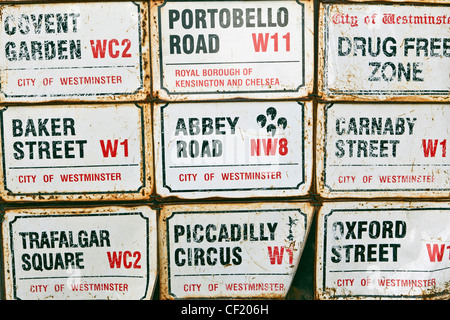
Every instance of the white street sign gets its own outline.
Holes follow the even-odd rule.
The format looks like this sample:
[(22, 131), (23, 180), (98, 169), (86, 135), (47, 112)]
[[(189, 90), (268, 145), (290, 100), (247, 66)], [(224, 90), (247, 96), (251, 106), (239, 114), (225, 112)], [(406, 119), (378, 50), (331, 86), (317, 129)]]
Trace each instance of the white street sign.
[(353, 203), (327, 203), (319, 210), (318, 223), (316, 266), (316, 298), (323, 299), (449, 299), (448, 282), (450, 275), (449, 243), (450, 237), (450, 208), (448, 202), (420, 203), (399, 202), (387, 203)]
[(450, 40), (448, 36), (450, 31), (450, 19), (447, 6), (441, 6), (381, 4), (322, 4), (321, 9), (319, 87), (324, 99), (357, 100), (384, 100), (449, 101)]
[(161, 299), (220, 298), (284, 298), (294, 277), (304, 246), (313, 215), (313, 208), (306, 203), (260, 203), (258, 204), (164, 206), (161, 213), (160, 224), (162, 238), (160, 243)]
[(11, 199), (33, 199), (38, 196), (42, 199), (104, 199), (127, 198), (132, 199), (141, 198), (150, 192), (146, 176), (150, 174), (151, 165), (145, 159), (151, 159), (151, 147), (147, 146), (144, 119), (149, 106), (144, 107), (136, 104), (126, 104), (122, 105), (103, 105), (89, 106), (85, 105), (67, 106), (14, 106), (6, 107), (1, 110), (2, 161), (3, 167), (3, 189), (2, 196)]
[(150, 91), (149, 80), (149, 63), (143, 63), (150, 60), (147, 22), (148, 6), (146, 2), (117, 2), (37, 4), (2, 5), (0, 40), (0, 101), (20, 101), (27, 102), (56, 100), (60, 101), (73, 100), (133, 100), (146, 98)]
[(157, 193), (163, 196), (177, 196), (183, 198), (195, 198), (216, 196), (231, 197), (307, 195), (311, 182), (312, 158), (312, 104), (292, 101), (285, 102), (266, 102), (178, 103), (170, 103), (156, 106), (154, 111), (155, 121), (156, 171)]
[(322, 119), (319, 126), (318, 162), (319, 184), (320, 194), (326, 197), (347, 197), (356, 196), (371, 197), (375, 196), (384, 197), (424, 196), (443, 197), (450, 196), (450, 187), (449, 156), (447, 150), (447, 145), (450, 134), (450, 106), (441, 104), (373, 104), (335, 103), (333, 104), (320, 104), (318, 118)]
[(3, 224), (3, 247), (5, 259), (6, 298), (26, 300), (43, 299), (134, 299), (150, 299), (153, 293), (157, 272), (157, 247), (156, 212), (147, 207), (100, 207), (81, 209), (33, 209), (7, 210)]
[(237, 98), (271, 98), (275, 99), (307, 97), (312, 92), (313, 66), (313, 24), (312, 1), (172, 1), (151, 1), (151, 18), (153, 66), (154, 96), (164, 100), (203, 100)]

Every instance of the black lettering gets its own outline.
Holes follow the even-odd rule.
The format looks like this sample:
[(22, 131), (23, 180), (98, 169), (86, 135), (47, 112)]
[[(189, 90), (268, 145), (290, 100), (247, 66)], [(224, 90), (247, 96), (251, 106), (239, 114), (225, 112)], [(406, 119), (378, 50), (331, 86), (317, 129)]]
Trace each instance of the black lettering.
[(175, 243), (178, 243), (179, 241), (179, 237), (185, 234), (185, 230), (184, 226), (179, 225), (175, 225), (174, 228), (174, 237)]
[(16, 26), (15, 20), (13, 16), (6, 16), (4, 23), (4, 29), (6, 34), (9, 35), (14, 35), (16, 32)]
[(31, 41), (31, 56), (33, 60), (43, 60), (44, 57), (42, 47), (43, 49), (42, 42), (35, 41)]
[(23, 14), (19, 17), (19, 20), (18, 27), (21, 34), (25, 35), (29, 33), (30, 31), (30, 23), (29, 18), (27, 15)]
[(45, 25), (45, 29), (46, 33), (55, 33), (54, 25), (54, 21), (53, 20), (55, 16), (54, 14), (45, 14), (44, 17)]
[(17, 54), (15, 49), (16, 47), (15, 43), (11, 42), (7, 42), (5, 46), (5, 55), (8, 61), (16, 61), (17, 59)]
[[(383, 42), (383, 53), (388, 57), (396, 56), (397, 51), (395, 39), (391, 37), (387, 37)], [(392, 45), (388, 47), (388, 42), (392, 43)]]
[(22, 121), (19, 119), (13, 119), (12, 122), (12, 131), (13, 137), (18, 137), (22, 136), (23, 132), (22, 125)]
[(186, 264), (186, 260), (180, 256), (185, 255), (186, 252), (185, 251), (183, 248), (177, 248), (174, 253), (175, 263), (177, 266), (181, 267), (185, 265)]
[[(350, 53), (352, 49), (352, 45), (351, 40), (347, 37), (338, 37), (338, 55), (341, 56), (348, 56)], [(346, 46), (346, 50), (343, 49), (344, 45), (345, 42)]]
[(44, 41), (45, 60), (51, 60), (56, 57), (56, 46), (54, 42), (52, 41)]
[(331, 261), (335, 263), (339, 263), (341, 260), (341, 256), (340, 251), (342, 247), (340, 246), (333, 246), (331, 249), (333, 256), (331, 256)]
[(19, 62), (21, 60), (31, 60), (30, 55), (27, 44), (25, 41), (21, 41), (23, 42), (20, 42), (20, 46), (18, 58)]
[(395, 226), (396, 226), (395, 231), (395, 237), (398, 238), (404, 238), (406, 234), (407, 226), (406, 227), (406, 222), (402, 221), (396, 221)]
[(22, 265), (22, 269), (25, 271), (30, 271), (31, 269), (30, 255), (28, 254), (23, 254), (22, 256), (22, 260), (23, 264)]
[(192, 28), (193, 24), (193, 15), (191, 10), (187, 9), (186, 9), (182, 11), (181, 16), (181, 22), (182, 26), (184, 29), (188, 29)]
[(240, 247), (234, 247), (232, 251), (233, 255), (233, 261), (232, 261), (234, 265), (240, 265), (242, 262), (242, 258), (241, 254), (242, 252), (242, 248)]
[(369, 76), (368, 80), (371, 81), (380, 81), (380, 77), (377, 77), (375, 76), (380, 68), (381, 68), (381, 63), (379, 62), (369, 62), (369, 67), (375, 67), (372, 70), (372, 74)]

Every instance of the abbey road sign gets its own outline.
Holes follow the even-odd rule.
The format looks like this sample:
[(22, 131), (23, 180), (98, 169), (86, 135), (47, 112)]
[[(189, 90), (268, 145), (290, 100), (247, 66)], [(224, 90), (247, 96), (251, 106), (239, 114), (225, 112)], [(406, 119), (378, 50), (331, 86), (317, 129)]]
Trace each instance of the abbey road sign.
[(223, 102), (171, 103), (155, 105), (155, 128), (156, 172), (157, 193), (162, 196), (176, 196), (182, 198), (273, 196), (307, 196), (311, 182), (312, 158), (312, 104), (308, 102), (281, 101), (260, 102)]

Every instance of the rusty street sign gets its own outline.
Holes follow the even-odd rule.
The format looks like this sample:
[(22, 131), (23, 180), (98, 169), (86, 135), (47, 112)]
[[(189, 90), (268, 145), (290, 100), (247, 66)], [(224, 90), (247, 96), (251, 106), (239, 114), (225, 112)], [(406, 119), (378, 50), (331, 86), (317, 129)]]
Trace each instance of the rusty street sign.
[(116, 2), (37, 4), (1, 5), (0, 23), (2, 27), (0, 31), (0, 101), (31, 102), (56, 100), (60, 101), (75, 100), (79, 101), (96, 100), (134, 100), (146, 98), (150, 91), (148, 20), (148, 4), (144, 2), (128, 2)]
[(96, 207), (81, 209), (25, 209), (7, 210), (2, 226), (3, 234), (3, 249), (5, 260), (6, 298), (26, 300), (35, 299), (150, 299), (153, 293), (157, 272), (157, 245), (156, 212), (148, 207)]
[(450, 207), (448, 202), (411, 203), (407, 202), (393, 202), (391, 203), (325, 203), (319, 212), (316, 263), (316, 297), (322, 299), (449, 299), (450, 261), (449, 257), (450, 221)]
[(447, 146), (449, 135), (450, 105), (438, 104), (373, 104), (335, 103), (333, 104), (319, 104), (318, 118), (322, 119), (319, 126), (318, 153), (317, 162), (319, 191), (323, 197), (350, 197), (354, 196), (367, 197), (402, 197), (406, 196), (435, 197), (450, 197), (450, 173)]
[(278, 99), (307, 97), (312, 92), (313, 66), (313, 22), (312, 1), (173, 1), (151, 1), (151, 15), (153, 83), (154, 96), (164, 100), (200, 100), (242, 98)]
[(170, 103), (156, 106), (154, 112), (155, 122), (156, 172), (157, 193), (162, 196), (177, 196), (181, 198), (232, 197), (307, 195), (311, 184), (312, 164), (312, 105), (308, 102), (304, 103), (292, 101), (276, 102), (232, 102), (210, 103), (201, 102), (184, 104)]
[(450, 41), (450, 17), (447, 13), (448, 6), (377, 4), (321, 4), (319, 54), (319, 89), (324, 99), (332, 100), (360, 100), (449, 101)]
[(160, 283), (161, 299), (220, 298), (284, 298), (293, 279), (309, 230), (314, 210), (306, 203), (285, 203), (194, 205), (164, 205), (160, 217), (160, 267), (161, 279)]
[(145, 137), (151, 135), (150, 106), (133, 104), (113, 105), (109, 104), (90, 106), (85, 105), (67, 106), (8, 106), (0, 110), (3, 178), (0, 182), (2, 198), (9, 200), (32, 200), (38, 198), (42, 200), (104, 200), (111, 199), (130, 200), (147, 198), (151, 192), (152, 156), (151, 140)]

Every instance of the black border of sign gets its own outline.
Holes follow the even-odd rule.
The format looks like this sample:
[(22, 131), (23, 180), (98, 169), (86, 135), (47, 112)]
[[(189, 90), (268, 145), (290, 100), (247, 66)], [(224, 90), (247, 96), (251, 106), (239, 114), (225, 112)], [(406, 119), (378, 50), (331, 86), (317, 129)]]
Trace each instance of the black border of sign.
[[(304, 229), (305, 233), (303, 237), (302, 243), (304, 245), (308, 235), (307, 232), (308, 219), (307, 214), (303, 213), (300, 208), (294, 208), (290, 209), (271, 209), (243, 210), (205, 211), (186, 211), (172, 212), (170, 216), (166, 218), (166, 236), (167, 258), (167, 286), (168, 290), (167, 294), (177, 299), (177, 296), (172, 293), (171, 284), (171, 279), (170, 272), (171, 274), (170, 251), (170, 238), (169, 233), (170, 229), (169, 224), (169, 220), (177, 214), (207, 214), (205, 215), (214, 214), (219, 214), (248, 213), (281, 212), (286, 212), (290, 211), (299, 212), (304, 219)], [(280, 274), (271, 273), (267, 273), (263, 275), (280, 275)], [(282, 275), (289, 275), (289, 273), (283, 273)], [(234, 274), (228, 274), (225, 276), (231, 276)], [(249, 274), (243, 274), (246, 275), (251, 275), (255, 273), (251, 273)], [(207, 274), (210, 276), (214, 276), (214, 274)], [(202, 274), (198, 274), (198, 276), (202, 276)], [(211, 299), (209, 298), (203, 298), (206, 299)], [(294, 274), (291, 275), (294, 277)]]
[[(135, 191), (98, 191), (86, 192), (88, 191), (80, 192), (53, 192), (19, 193), (15, 193), (8, 189), (7, 186), (6, 163), (5, 158), (5, 152), (4, 143), (5, 145), (3, 118), (3, 112), (7, 110), (9, 106), (7, 106), (0, 110), (0, 124), (1, 130), (0, 134), (1, 138), (2, 160), (1, 158), (2, 164), (3, 176), (4, 190), (9, 192), (12, 195), (24, 196), (41, 195), (68, 195), (93, 194), (91, 195), (100, 194), (124, 194), (139, 193), (142, 188), (145, 188), (146, 184), (146, 169), (145, 146), (145, 133), (144, 108), (136, 103), (132, 104), (137, 107), (140, 111), (141, 131), (141, 160), (142, 166), (141, 170), (142, 174), (142, 182), (140, 187)], [(59, 105), (57, 106), (52, 106), (55, 107), (64, 108), (64, 106)], [(25, 108), (20, 106), (19, 108)], [(34, 108), (31, 105), (30, 108)]]
[[(0, 91), (4, 96), (6, 98), (14, 98), (49, 97), (61, 97), (86, 96), (105, 96), (130, 95), (135, 94), (143, 88), (143, 74), (142, 51), (142, 26), (140, 9), (140, 5), (134, 1), (129, 1), (137, 7), (139, 29), (138, 27), (139, 37), (139, 69), (140, 86), (133, 92), (126, 92), (104, 93), (82, 93), (56, 94), (49, 94), (41, 95), (37, 94), (33, 95), (15, 95), (7, 94), (3, 92), (1, 86), (1, 81), (0, 84)], [(91, 3), (71, 3), (76, 5), (85, 4), (89, 5)], [(106, 68), (114, 68), (114, 66), (110, 66)], [(27, 4), (30, 5), (37, 5), (35, 4)], [(91, 68), (98, 68), (96, 67), (88, 67)], [(64, 4), (64, 3), (57, 3), (60, 4)], [(65, 69), (70, 69), (69, 67)], [(57, 68), (62, 69), (63, 68)]]
[[(450, 190), (450, 188), (443, 188), (439, 189), (439, 188), (434, 189), (426, 188), (420, 188), (416, 189), (412, 188), (394, 189), (344, 189), (346, 190), (340, 189), (334, 189), (327, 185), (326, 179), (327, 165), (326, 166), (327, 158), (327, 137), (328, 139), (327, 130), (328, 120), (327, 116), (328, 110), (337, 103), (329, 103), (324, 106), (324, 144), (323, 148), (324, 152), (324, 161), (323, 170), (324, 186), (330, 190), (328, 191), (335, 192), (369, 192), (367, 191), (374, 192), (379, 192), (402, 191), (427, 191), (431, 192), (436, 191), (445, 191)], [(373, 167), (380, 167), (380, 165), (373, 165)], [(342, 105), (347, 105), (350, 103), (342, 103)]]
[(305, 104), (302, 102), (297, 102), (297, 104), (301, 106), (302, 128), (301, 132), (302, 136), (301, 138), (302, 150), (301, 169), (302, 167), (302, 180), (294, 187), (266, 187), (260, 188), (256, 187), (252, 188), (246, 188), (224, 189), (205, 189), (189, 190), (191, 189), (183, 190), (175, 190), (168, 186), (166, 182), (166, 155), (165, 150), (164, 127), (164, 120), (163, 109), (169, 106), (170, 102), (165, 104), (160, 107), (161, 121), (161, 139), (162, 165), (163, 187), (169, 190), (169, 192), (199, 192), (222, 191), (224, 192), (237, 191), (268, 190), (294, 190), (299, 188), (303, 184), (305, 184), (305, 129), (306, 125), (305, 112)]
[[(162, 45), (161, 41), (162, 37), (161, 22), (161, 8), (168, 2), (181, 2), (185, 3), (189, 1), (181, 0), (164, 0), (163, 4), (158, 6), (158, 18), (159, 54), (160, 64), (159, 68), (160, 76), (160, 83), (161, 89), (165, 91), (169, 95), (177, 95), (181, 94), (185, 95), (208, 94), (232, 94), (255, 93), (265, 93), (294, 92), (298, 92), (301, 88), (305, 86), (305, 17), (305, 11), (304, 4), (299, 1), (301, 0), (294, 0), (301, 6), (302, 22), (302, 29), (301, 33), (302, 43), (302, 82), (296, 89), (284, 90), (259, 90), (237, 91), (205, 91), (191, 92), (187, 91), (175, 92), (170, 92), (164, 85), (164, 65), (163, 60)], [(196, 1), (190, 1), (191, 2), (224, 2), (221, 0), (198, 0)], [(238, 0), (230, 0), (226, 2), (242, 2), (244, 1)], [(261, 1), (272, 1), (270, 0), (258, 0)]]
[[(9, 222), (10, 233), (11, 259), (11, 268), (13, 283), (13, 291), (14, 299), (21, 300), (17, 295), (17, 289), (15, 269), (15, 261), (13, 241), (13, 224), (17, 219), (21, 218), (25, 219), (34, 218), (64, 218), (68, 216), (75, 217), (79, 217), (116, 216), (141, 216), (145, 220), (146, 226), (146, 231), (148, 234), (149, 228), (149, 218), (144, 216), (142, 212), (125, 212), (121, 213), (106, 213), (84, 214), (62, 214), (42, 215), (36, 216), (32, 215), (24, 216), (16, 216), (13, 220)], [(143, 296), (141, 300), (145, 298), (148, 293), (150, 277), (149, 254), (149, 250), (150, 250), (148, 241), (146, 241), (146, 257), (147, 279), (146, 288)], [(106, 276), (100, 275), (95, 277), (108, 277)]]
[[(402, 96), (410, 95), (414, 96), (427, 95), (449, 95), (450, 91), (440, 90), (333, 90), (328, 88), (328, 65), (329, 67), (327, 50), (329, 47), (329, 24), (330, 22), (329, 13), (331, 6), (349, 6), (362, 5), (366, 6), (405, 7), (422, 7), (428, 4), (421, 5), (399, 4), (388, 4), (384, 3), (380, 4), (360, 3), (323, 3), (325, 9), (324, 16), (324, 49), (324, 82), (323, 89), (325, 93), (329, 95), (333, 94), (338, 95), (362, 95), (366, 96), (375, 95), (397, 95)], [(429, 6), (432, 7), (436, 7), (449, 8), (444, 6)]]
[[(323, 239), (323, 272), (323, 282), (321, 288), (323, 292), (327, 292), (326, 283), (326, 275), (327, 269), (326, 269), (327, 235), (327, 222), (329, 216), (335, 212), (345, 212), (349, 213), (354, 212), (389, 211), (404, 211), (408, 214), (410, 214), (410, 211), (430, 211), (434, 210), (449, 211), (450, 208), (430, 207), (432, 208), (385, 208), (363, 209), (333, 209), (328, 213), (324, 215), (323, 220), (324, 224), (323, 228), (324, 232)], [(409, 296), (399, 295), (351, 295), (352, 297), (379, 298), (385, 297), (388, 298), (423, 298), (423, 295), (413, 295)], [(413, 272), (418, 270), (408, 270), (403, 269), (399, 270), (377, 270), (377, 272), (406, 272), (410, 271)], [(342, 273), (354, 271), (363, 272), (371, 272), (374, 270), (361, 270), (347, 270), (335, 271), (338, 272), (342, 272)], [(335, 295), (331, 298), (347, 298), (350, 296), (347, 294), (343, 295)], [(442, 270), (442, 269), (430, 270), (432, 271), (427, 270), (422, 272), (431, 272), (438, 271)], [(450, 267), (446, 267), (445, 269), (450, 269)], [(444, 291), (442, 294), (446, 294)], [(375, 215), (373, 218), (376, 219)]]

